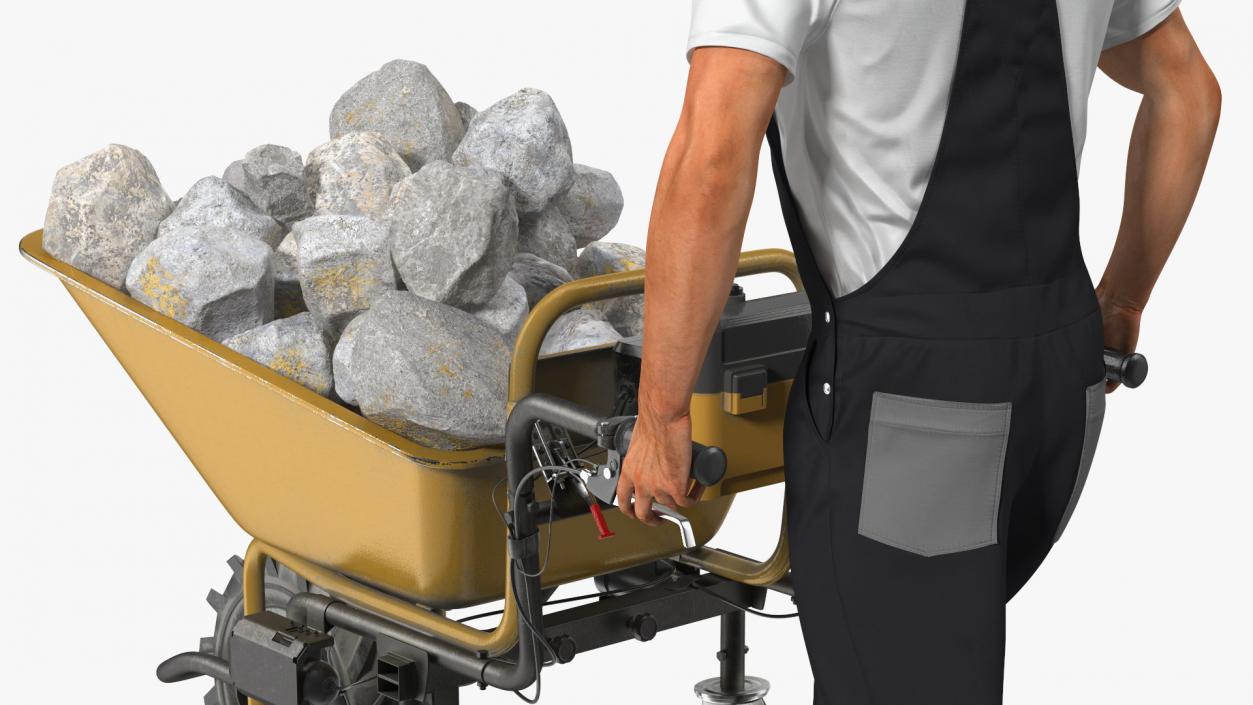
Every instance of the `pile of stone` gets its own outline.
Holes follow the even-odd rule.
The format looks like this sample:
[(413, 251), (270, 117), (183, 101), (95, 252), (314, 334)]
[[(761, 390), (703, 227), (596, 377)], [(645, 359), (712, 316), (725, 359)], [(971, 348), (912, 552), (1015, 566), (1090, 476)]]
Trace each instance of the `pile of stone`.
[[(643, 267), (643, 251), (633, 246), (599, 241), (616, 225), (623, 206), (621, 190), (609, 172), (574, 163), (566, 125), (549, 94), (523, 88), (480, 112), (451, 98), (426, 65), (394, 60), (350, 87), (330, 112), (330, 141), (312, 150), (306, 159), (285, 146), (261, 145), (227, 167), (222, 175), (203, 178), (172, 203), (149, 161), (135, 149), (113, 144), (57, 172), (45, 223), (43, 245), (50, 254), (322, 395), (357, 408), (370, 419), (433, 448), (465, 448), (496, 444), (503, 440), (507, 377), (513, 343), (532, 306), (554, 288), (579, 277)], [(643, 302), (637, 297), (581, 307), (562, 316), (542, 343), (542, 355), (611, 343), (641, 331)]]

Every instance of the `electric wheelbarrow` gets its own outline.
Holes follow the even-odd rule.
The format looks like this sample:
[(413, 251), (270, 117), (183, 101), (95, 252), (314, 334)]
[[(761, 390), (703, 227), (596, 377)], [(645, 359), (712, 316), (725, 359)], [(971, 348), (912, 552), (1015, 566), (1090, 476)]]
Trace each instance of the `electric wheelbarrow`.
[[(783, 481), (782, 428), (786, 398), (809, 335), (809, 306), (801, 292), (750, 300), (733, 288), (691, 400), (695, 476), (706, 486), (697, 505), (667, 516), (673, 524), (650, 528), (607, 510), (633, 421), (640, 355), (639, 339), (540, 358), (539, 347), (550, 326), (564, 311), (596, 301), (642, 293), (643, 270), (592, 277), (564, 284), (537, 302), (516, 341), (509, 378), (509, 416), (504, 447), (452, 451), (423, 447), (331, 401), (48, 255), (37, 230), (20, 241), (21, 254), (59, 278), (235, 521), (254, 538), (225, 592), (209, 594), (218, 616), (214, 637), (160, 665), (157, 676), (166, 683), (206, 675), (216, 682), (205, 703), (291, 705), (453, 704), (465, 685), (520, 691), (538, 682), (543, 668), (570, 661), (578, 654), (706, 619), (721, 618), (720, 676), (696, 684), (705, 703), (755, 703), (763, 700), (768, 683), (745, 675), (745, 612), (762, 607), (768, 589), (791, 595), (786, 532), (768, 560), (758, 561), (704, 546), (721, 527), (736, 494)], [(793, 255), (782, 249), (743, 253), (736, 274), (783, 273), (800, 287)], [(1146, 369), (1142, 357), (1106, 354), (1110, 378), (1137, 387)], [(595, 577), (595, 601), (557, 609), (581, 598), (549, 599), (559, 585)], [(455, 621), (445, 612), (503, 599), (504, 609)], [(497, 625), (487, 631), (467, 623), (499, 614)]]

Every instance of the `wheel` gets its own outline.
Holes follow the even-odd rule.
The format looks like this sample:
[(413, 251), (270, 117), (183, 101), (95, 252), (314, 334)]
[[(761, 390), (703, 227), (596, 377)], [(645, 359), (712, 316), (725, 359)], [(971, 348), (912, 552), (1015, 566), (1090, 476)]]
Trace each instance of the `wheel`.
[[(374, 641), (342, 630), (331, 629), (335, 644), (328, 652), (328, 661), (335, 671), (344, 690), (335, 705), (373, 705), (378, 698), (375, 670), (376, 650)], [(212, 590), (206, 599), (216, 613), (214, 635), (201, 639), (200, 650), (229, 660), (229, 641), (231, 633), (243, 614), (242, 559), (236, 556), (227, 561), (233, 573), (223, 592)], [(305, 592), (325, 593), (280, 564), (267, 560), (265, 568), (265, 604), (267, 610), (285, 615), (287, 606), (295, 595)], [(244, 705), (246, 699), (237, 693), (233, 686), (216, 682), (214, 686), (205, 696), (204, 705)]]

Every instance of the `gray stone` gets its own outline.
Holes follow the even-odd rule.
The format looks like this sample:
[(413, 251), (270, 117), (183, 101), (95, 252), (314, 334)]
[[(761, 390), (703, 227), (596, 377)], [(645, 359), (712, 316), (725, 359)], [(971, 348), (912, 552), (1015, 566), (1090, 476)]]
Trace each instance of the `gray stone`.
[(550, 355), (593, 347), (612, 344), (622, 339), (621, 335), (605, 318), (599, 311), (588, 307), (581, 307), (562, 314), (551, 326), (545, 337), (540, 350), (540, 355)]
[[(607, 242), (593, 242), (582, 250), (574, 270), (574, 275), (579, 278), (615, 272), (643, 269), (645, 262), (645, 252), (641, 248), (623, 243)], [(595, 302), (587, 306), (600, 310), (614, 327), (626, 337), (642, 334), (643, 329), (643, 319), (644, 299), (643, 294)]]
[(574, 268), (578, 257), (576, 242), (566, 218), (558, 209), (550, 207), (537, 214), (520, 214), (519, 222), (518, 250), (536, 255), (569, 271)]
[(456, 102), (455, 105), (460, 117), (462, 123), (463, 129), (468, 129), (469, 124), (478, 113), (478, 110), (465, 102)]
[(351, 374), (352, 357), (355, 346), (356, 334), (361, 325), (362, 317), (358, 317), (352, 319), (345, 328), (334, 348), (332, 363), (335, 393), (344, 402), (353, 406), (357, 405), (356, 393)]
[(274, 259), (275, 303), (275, 315), (279, 318), (287, 318), (307, 310), (300, 284), (298, 259), (299, 247), (297, 239), (293, 232), (289, 232), (275, 250)]
[(566, 127), (551, 97), (542, 91), (527, 88), (505, 98), (478, 114), (470, 124), (452, 159), (457, 164), (475, 164), (501, 172), (515, 189), (519, 212), (534, 213), (543, 209), (551, 199), (566, 191), (570, 187), (574, 177), (571, 147)]
[(519, 252), (515, 258), (509, 276), (522, 285), (527, 295), (528, 304), (531, 308), (549, 292), (565, 283), (573, 281), (572, 275), (564, 268), (530, 253)]
[(225, 345), (313, 391), (324, 396), (330, 396), (333, 388), (331, 346), (325, 333), (309, 312), (277, 320), (233, 336), (224, 341)]
[(313, 198), (304, 176), (304, 165), (300, 154), (286, 147), (268, 144), (254, 148), (246, 153), (243, 159), (231, 163), (224, 172), (223, 179), (248, 197), (256, 207), (287, 226), (313, 213)]
[(511, 265), (517, 246), (517, 217), (510, 189), (500, 174), (478, 167), (460, 167), (443, 161), (430, 163), (395, 187), (388, 213), (395, 266), (408, 290), (429, 299), (465, 309), (483, 306), (498, 292)]
[(555, 199), (554, 205), (566, 218), (578, 247), (582, 248), (602, 238), (616, 226), (624, 206), (623, 194), (613, 175), (606, 171), (575, 163), (573, 183), (568, 191)]
[(352, 132), (368, 131), (378, 133), (390, 143), (414, 171), (432, 160), (448, 160), (464, 133), (461, 115), (446, 91), (425, 65), (413, 61), (393, 60), (359, 81), (338, 100), (330, 116), (330, 135), (333, 139)]
[(472, 314), (489, 325), (501, 335), (507, 346), (511, 349), (529, 313), (529, 306), (527, 294), (523, 286), (510, 276), (506, 276), (501, 288), (485, 306), (471, 310)]
[(366, 309), (384, 292), (396, 289), (395, 271), (392, 264), (387, 226), (365, 216), (322, 215), (305, 219), (295, 224), (292, 231), (298, 241), (298, 274), (304, 302), (317, 321), (333, 339), (337, 339), (349, 321)]
[(127, 287), (133, 297), (157, 311), (220, 341), (273, 320), (274, 304), (273, 253), (269, 247), (255, 238), (233, 231), (203, 230), (189, 227), (171, 230), (145, 247), (132, 262), (126, 278)]
[(385, 212), (392, 187), (411, 173), (407, 165), (385, 139), (373, 132), (354, 132), (339, 137), (313, 150), (308, 158), (305, 170), (306, 180), (314, 194), (315, 214), (361, 215), (381, 217)]
[(59, 170), (54, 179), (43, 230), (43, 247), (52, 256), (116, 288), (123, 288), (130, 264), (139, 251), (156, 238), (159, 223), (172, 211), (172, 205), (148, 159), (134, 149), (119, 145), (111, 145)]
[(249, 198), (221, 178), (211, 176), (198, 180), (179, 201), (173, 211), (159, 226), (158, 238), (174, 230), (196, 229), (207, 230), (229, 230), (253, 237), (276, 249), (284, 237), (284, 226), (269, 215), (258, 210)]
[(381, 425), (431, 448), (456, 449), (498, 444), (503, 440), (510, 354), (499, 333), (469, 313), (405, 292), (389, 292), (379, 299), (371, 309), (359, 317), (349, 364), (352, 387), (362, 414)]

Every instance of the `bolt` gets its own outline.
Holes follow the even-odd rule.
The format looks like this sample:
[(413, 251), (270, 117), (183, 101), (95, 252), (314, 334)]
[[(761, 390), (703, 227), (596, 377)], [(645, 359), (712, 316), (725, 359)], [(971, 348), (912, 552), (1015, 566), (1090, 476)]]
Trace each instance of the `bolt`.
[(577, 645), (572, 637), (566, 635), (562, 635), (551, 639), (550, 644), (555, 654), (557, 662), (561, 664), (566, 664), (571, 662), (575, 657), (577, 653)]
[(637, 640), (643, 642), (647, 642), (653, 639), (656, 635), (658, 631), (658, 625), (656, 620), (651, 614), (645, 613), (631, 618), (628, 625), (632, 632), (633, 637)]

